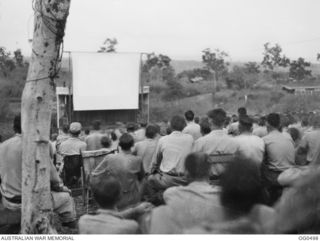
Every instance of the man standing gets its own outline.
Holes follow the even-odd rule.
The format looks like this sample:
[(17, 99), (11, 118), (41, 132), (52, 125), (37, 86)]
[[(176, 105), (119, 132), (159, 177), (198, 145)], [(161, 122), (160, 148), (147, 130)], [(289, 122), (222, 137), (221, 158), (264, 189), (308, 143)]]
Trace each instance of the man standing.
[(194, 118), (194, 114), (192, 110), (187, 110), (189, 111), (185, 112), (185, 118), (187, 122), (187, 126), (183, 129), (183, 133), (192, 135), (194, 141), (201, 137), (201, 129), (199, 124), (195, 123)]
[(267, 116), (267, 125), (268, 135), (262, 138), (265, 144), (265, 157), (262, 164), (262, 179), (265, 187), (269, 195), (269, 204), (271, 205), (275, 203), (282, 193), (282, 189), (281, 185), (277, 181), (278, 176), (285, 170), (295, 165), (295, 153), (293, 141), (291, 137), (280, 132), (280, 115), (276, 113), (272, 113)]
[(148, 184), (150, 188), (154, 192), (162, 191), (172, 186), (185, 185), (188, 183), (184, 174), (185, 169), (184, 164), (186, 156), (192, 151), (193, 139), (191, 135), (182, 133), (182, 131), (186, 125), (183, 116), (173, 116), (170, 122), (170, 125), (172, 129), (172, 133), (166, 136), (160, 138), (153, 158), (151, 171), (152, 175), (149, 176), (148, 180)]

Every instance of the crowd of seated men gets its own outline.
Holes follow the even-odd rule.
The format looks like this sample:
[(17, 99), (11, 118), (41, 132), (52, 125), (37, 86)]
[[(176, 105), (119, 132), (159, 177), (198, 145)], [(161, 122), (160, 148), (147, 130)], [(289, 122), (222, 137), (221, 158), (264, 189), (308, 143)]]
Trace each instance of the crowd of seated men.
[[(221, 234), (248, 233), (268, 234), (281, 233), (318, 233), (320, 219), (317, 206), (320, 200), (319, 186), (320, 172), (320, 115), (313, 113), (297, 114), (271, 113), (265, 116), (248, 115), (247, 110), (241, 106), (236, 116), (228, 117), (224, 109), (218, 108), (209, 111), (206, 116), (196, 118), (193, 111), (186, 111), (184, 116), (176, 115), (171, 118), (167, 126), (142, 123), (139, 129), (134, 123), (120, 124), (114, 129), (102, 130), (100, 121), (94, 121), (92, 129), (83, 131), (81, 123), (75, 121), (68, 126), (62, 126), (60, 133), (52, 135), (52, 178), (52, 197), (55, 201), (54, 210), (60, 215), (62, 224), (73, 226), (78, 223), (79, 234), (133, 234), (137, 233), (156, 234), (176, 234), (205, 233)], [(15, 136), (0, 145), (0, 168), (2, 203), (5, 208), (18, 210), (21, 206), (21, 148), (21, 130), (19, 116), (14, 121)], [(83, 151), (106, 150), (107, 154), (91, 173), (90, 184), (93, 197), (99, 207), (94, 214), (85, 214), (77, 221), (73, 200), (67, 187), (77, 183), (80, 176), (77, 162), (71, 164), (70, 156), (80, 156)], [(64, 171), (69, 166), (74, 171), (66, 176)]]

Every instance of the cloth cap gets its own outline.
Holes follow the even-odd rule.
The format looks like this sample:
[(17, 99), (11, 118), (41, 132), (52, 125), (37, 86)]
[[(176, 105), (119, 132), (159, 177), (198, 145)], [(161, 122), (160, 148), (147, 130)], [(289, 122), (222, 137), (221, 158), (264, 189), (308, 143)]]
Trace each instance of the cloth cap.
[(78, 122), (74, 122), (70, 124), (70, 126), (69, 130), (71, 133), (75, 133), (81, 131), (82, 128), (81, 123)]

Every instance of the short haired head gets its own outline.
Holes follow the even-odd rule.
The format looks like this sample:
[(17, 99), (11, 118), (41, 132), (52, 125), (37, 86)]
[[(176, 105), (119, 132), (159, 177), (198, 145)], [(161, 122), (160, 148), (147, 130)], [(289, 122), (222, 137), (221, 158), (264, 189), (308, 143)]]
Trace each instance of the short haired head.
[(82, 129), (81, 123), (77, 122), (74, 122), (70, 124), (69, 131), (72, 135), (77, 136), (81, 133), (81, 129)]
[(245, 115), (239, 117), (239, 131), (242, 132), (251, 132), (253, 124), (253, 120), (249, 116)]
[(221, 183), (222, 191), (220, 196), (222, 205), (228, 209), (235, 211), (239, 213), (244, 214), (248, 213), (254, 205), (261, 202), (263, 196), (262, 192), (263, 188), (261, 178), (260, 169), (258, 163), (252, 160), (238, 156), (227, 166), (225, 171), (221, 177)]
[(159, 129), (154, 125), (150, 124), (152, 125), (148, 125), (146, 129), (146, 133), (145, 134), (147, 138), (152, 139), (159, 133)]
[(188, 121), (193, 121), (194, 119), (194, 112), (191, 110), (187, 110), (189, 111), (186, 111), (184, 115), (185, 115), (185, 119)]
[(297, 128), (291, 127), (288, 129), (288, 132), (292, 138), (294, 142), (295, 142), (301, 138), (301, 136), (300, 132)]
[(112, 131), (110, 134), (112, 141), (116, 141), (118, 138), (115, 132), (116, 131)]
[(247, 111), (245, 107), (242, 107), (238, 108), (237, 112), (238, 110), (238, 114), (239, 116), (246, 115), (247, 115)]
[(202, 118), (200, 121), (200, 130), (202, 135), (205, 135), (210, 133), (211, 131), (211, 129), (209, 121), (207, 118)]
[(188, 178), (189, 178), (193, 180), (197, 180), (208, 179), (209, 177), (210, 168), (209, 157), (206, 153), (199, 152), (195, 152), (188, 155), (185, 160), (185, 168)]
[(84, 131), (85, 135), (89, 135), (90, 134), (90, 130), (89, 129), (85, 129)]
[(222, 127), (223, 127), (225, 121), (227, 116), (225, 111), (221, 108), (216, 108), (218, 109), (214, 109), (208, 112), (208, 116), (211, 120), (214, 125), (221, 128)]
[(195, 123), (199, 124), (200, 120), (200, 119), (197, 115), (194, 119)]
[(134, 132), (136, 130), (136, 126), (135, 123), (128, 123), (126, 127), (127, 132)]
[(134, 144), (134, 140), (132, 136), (130, 134), (126, 133), (125, 133), (120, 137), (119, 142), (119, 146), (120, 146), (122, 150), (127, 151), (128, 151), (132, 148)]
[(100, 130), (101, 123), (100, 120), (95, 120), (92, 124), (93, 130)]
[(105, 148), (109, 148), (111, 146), (111, 142), (110, 138), (106, 135), (104, 135), (101, 137), (101, 141), (100, 141), (102, 146)]
[(181, 131), (185, 128), (186, 124), (185, 119), (181, 116), (175, 115), (177, 116), (173, 116), (170, 121), (170, 127), (171, 127), (173, 131)]
[(91, 183), (90, 183), (93, 196), (95, 200), (101, 208), (107, 209), (112, 208), (115, 206), (120, 197), (121, 185), (119, 181), (114, 177), (110, 175), (100, 175), (92, 178), (91, 179)]
[(13, 123), (13, 129), (15, 133), (20, 134), (22, 133), (21, 126), (21, 117), (20, 115), (16, 115), (14, 118)]
[(62, 128), (61, 129), (63, 133), (67, 134), (69, 130), (69, 125), (67, 124), (63, 124)]
[(267, 117), (266, 122), (267, 120), (268, 125), (269, 125), (274, 128), (279, 129), (280, 127), (280, 115), (277, 113), (270, 113)]

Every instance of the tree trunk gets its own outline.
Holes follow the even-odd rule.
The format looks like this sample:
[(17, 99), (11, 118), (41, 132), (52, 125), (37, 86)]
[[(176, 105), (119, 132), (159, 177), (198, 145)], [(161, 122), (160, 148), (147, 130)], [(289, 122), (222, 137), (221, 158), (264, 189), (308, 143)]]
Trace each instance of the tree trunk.
[(21, 233), (25, 234), (46, 233), (52, 233), (56, 232), (52, 226), (53, 209), (50, 191), (50, 175), (49, 162), (51, 161), (50, 154), (49, 140), (51, 119), (51, 109), (54, 96), (54, 79), (57, 75), (57, 66), (60, 60), (60, 47), (63, 39), (66, 20), (69, 12), (70, 0), (36, 0), (34, 7), (35, 12), (33, 42), (32, 45), (32, 54), (28, 71), (28, 75), (22, 97), (21, 117), (22, 122), (23, 155), (22, 188), (22, 208)]

